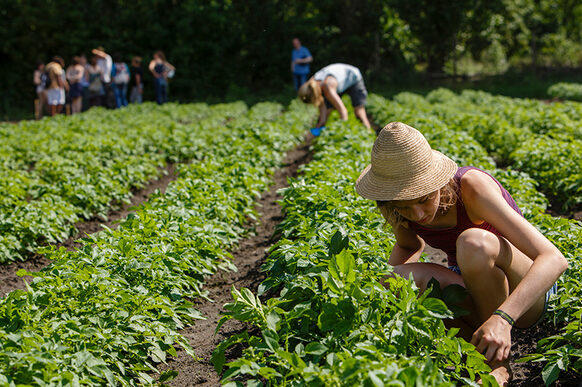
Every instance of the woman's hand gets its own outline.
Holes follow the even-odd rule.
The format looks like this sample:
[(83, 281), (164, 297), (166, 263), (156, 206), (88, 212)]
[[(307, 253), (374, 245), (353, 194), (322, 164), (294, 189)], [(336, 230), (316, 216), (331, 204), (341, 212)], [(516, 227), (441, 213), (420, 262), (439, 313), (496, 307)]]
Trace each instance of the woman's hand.
[(511, 348), (511, 330), (512, 326), (505, 320), (501, 317), (493, 314), (489, 319), (484, 322), (474, 333), (472, 337), (471, 344), (475, 345), (477, 351), (484, 354), (488, 362), (500, 362), (506, 360), (509, 356)]

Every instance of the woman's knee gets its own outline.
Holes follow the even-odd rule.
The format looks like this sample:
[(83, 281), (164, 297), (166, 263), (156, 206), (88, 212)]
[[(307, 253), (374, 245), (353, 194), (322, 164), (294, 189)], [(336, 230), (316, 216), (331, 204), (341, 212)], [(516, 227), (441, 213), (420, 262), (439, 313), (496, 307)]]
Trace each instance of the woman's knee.
[(486, 230), (475, 228), (470, 228), (460, 234), (456, 241), (457, 257), (457, 261), (463, 273), (473, 270), (480, 271), (483, 265), (490, 267), (495, 264), (495, 258), (499, 252), (499, 240), (496, 235)]
[(400, 265), (394, 266), (394, 273), (402, 277), (407, 278), (412, 274), (414, 280), (421, 293), (428, 287), (428, 284), (433, 278), (440, 283), (443, 288), (452, 284), (464, 285), (462, 277), (441, 265), (430, 263), (409, 263)]

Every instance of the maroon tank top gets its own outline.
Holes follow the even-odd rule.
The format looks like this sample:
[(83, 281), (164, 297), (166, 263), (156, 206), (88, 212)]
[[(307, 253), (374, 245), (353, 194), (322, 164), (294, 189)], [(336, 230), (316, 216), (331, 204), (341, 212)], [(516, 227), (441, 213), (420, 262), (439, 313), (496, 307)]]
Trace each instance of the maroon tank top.
[(438, 229), (425, 227), (414, 222), (408, 222), (410, 229), (423, 239), (431, 247), (443, 250), (447, 255), (449, 266), (456, 266), (456, 240), (462, 232), (470, 228), (478, 228), (487, 230), (499, 236), (502, 236), (500, 232), (487, 222), (477, 225), (472, 223), (465, 209), (461, 196), (460, 187), (461, 189), (461, 177), (468, 171), (474, 169), (485, 173), (493, 179), (501, 189), (502, 195), (505, 200), (517, 213), (522, 214), (516, 203), (507, 190), (491, 175), (475, 167), (467, 166), (459, 168), (454, 177), (458, 187), (458, 198), (456, 203), (457, 215), (457, 221), (455, 226), (451, 227)]

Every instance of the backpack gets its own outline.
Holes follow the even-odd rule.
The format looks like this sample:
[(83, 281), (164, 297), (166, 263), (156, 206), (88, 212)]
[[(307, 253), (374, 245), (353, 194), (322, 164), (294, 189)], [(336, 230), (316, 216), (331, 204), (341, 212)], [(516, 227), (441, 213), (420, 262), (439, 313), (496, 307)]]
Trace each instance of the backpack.
[(51, 85), (51, 82), (50, 77), (48, 71), (45, 71), (41, 73), (40, 78), (40, 84), (43, 89), (49, 89)]
[(98, 74), (90, 74), (89, 78), (90, 82), (88, 88), (90, 92), (95, 93), (100, 93), (102, 90), (102, 83), (101, 79), (100, 74), (96, 73)]
[(129, 70), (128, 69), (127, 65), (124, 63), (119, 65), (117, 64), (114, 66), (115, 68), (114, 82), (117, 84), (124, 84), (129, 82), (130, 78)]

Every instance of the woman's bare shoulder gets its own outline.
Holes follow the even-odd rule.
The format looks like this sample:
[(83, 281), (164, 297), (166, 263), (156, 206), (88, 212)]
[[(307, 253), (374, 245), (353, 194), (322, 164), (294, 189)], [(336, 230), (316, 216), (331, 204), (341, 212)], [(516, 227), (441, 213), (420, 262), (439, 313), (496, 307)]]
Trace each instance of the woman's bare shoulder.
[(472, 169), (463, 174), (460, 181), (460, 185), (461, 195), (464, 200), (481, 197), (484, 195), (490, 195), (492, 192), (501, 194), (501, 190), (498, 185), (491, 176), (484, 172), (476, 169)]

